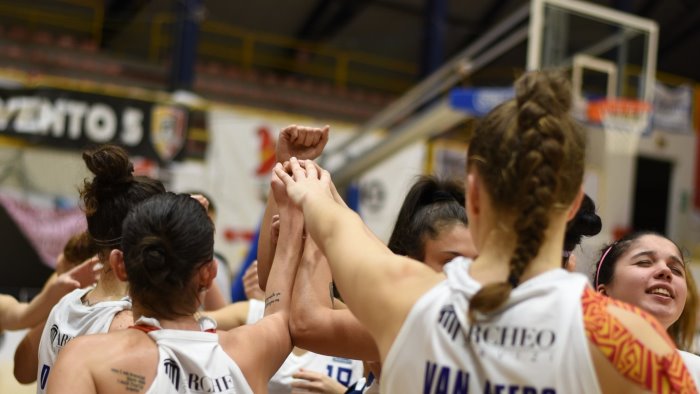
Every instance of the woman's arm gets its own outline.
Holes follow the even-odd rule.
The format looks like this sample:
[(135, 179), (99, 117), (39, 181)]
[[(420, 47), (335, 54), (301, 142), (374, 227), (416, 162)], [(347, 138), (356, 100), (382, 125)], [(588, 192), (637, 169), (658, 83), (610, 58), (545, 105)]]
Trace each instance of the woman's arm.
[(280, 238), (268, 280), (265, 296), (265, 317), (254, 325), (247, 325), (231, 331), (223, 338), (222, 345), (240, 367), (254, 391), (266, 387), (267, 383), (287, 357), (293, 345), (288, 326), (292, 289), (302, 249), (303, 215), (286, 197), (284, 186), (277, 177), (273, 174), (272, 187), (274, 196), (280, 209)]
[(34, 327), (27, 333), (18, 346), (15, 351), (14, 358), (14, 367), (13, 372), (17, 381), (23, 384), (27, 384), (35, 382), (37, 378), (38, 364), (38, 350), (44, 327), (44, 323)]
[(96, 257), (86, 261), (78, 266), (63, 274), (50, 277), (41, 292), (28, 303), (20, 303), (12, 297), (4, 296), (0, 299), (0, 329), (15, 330), (33, 327), (46, 320), (52, 308), (64, 295), (77, 288), (87, 286), (95, 282), (97, 274), (93, 271), (94, 265), (100, 261)]
[[(277, 163), (283, 163), (294, 157), (313, 160), (319, 157), (328, 141), (329, 131), (329, 126), (318, 128), (290, 125), (281, 130), (277, 139), (275, 155)], [(259, 282), (261, 289), (265, 290), (267, 280), (275, 251), (270, 238), (270, 228), (272, 217), (278, 213), (277, 205), (270, 192), (268, 198), (261, 225), (258, 243), (258, 260)]]
[(379, 360), (379, 353), (372, 337), (369, 332), (348, 309), (333, 309), (332, 293), (330, 286), (332, 279), (330, 269), (325, 258), (313, 241), (311, 237), (307, 237), (301, 263), (296, 276), (293, 292), (290, 320), (290, 331), (296, 345), (304, 349), (323, 354), (354, 359), (369, 360)]
[(217, 322), (217, 329), (227, 331), (241, 326), (246, 324), (249, 308), (249, 301), (241, 301), (226, 306), (217, 310), (202, 312), (202, 314), (211, 318)]
[(214, 281), (211, 286), (206, 292), (204, 300), (204, 310), (211, 311), (220, 309), (224, 307), (228, 304), (218, 284)]
[(445, 277), (422, 264), (408, 258), (395, 255), (368, 230), (358, 215), (334, 201), (330, 188), (330, 176), (327, 171), (318, 169), (314, 162), (306, 161), (303, 168), (294, 157), (291, 161), (292, 177), (280, 166), (275, 166), (275, 173), (285, 182), (289, 196), (297, 204), (301, 206), (304, 213), (306, 229), (328, 259), (335, 281), (348, 307), (373, 336), (383, 359), (386, 355), (406, 316), (417, 299)]

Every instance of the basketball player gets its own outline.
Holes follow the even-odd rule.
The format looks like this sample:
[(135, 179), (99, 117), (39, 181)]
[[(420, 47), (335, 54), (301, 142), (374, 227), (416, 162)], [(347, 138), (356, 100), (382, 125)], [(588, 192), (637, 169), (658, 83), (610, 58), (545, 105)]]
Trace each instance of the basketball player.
[(98, 250), (98, 254), (103, 265), (96, 287), (75, 290), (67, 295), (53, 308), (41, 334), (38, 351), (37, 392), (42, 394), (46, 389), (46, 384), (57, 356), (63, 347), (74, 338), (82, 335), (107, 332), (126, 328), (134, 322), (131, 313), (131, 303), (127, 296), (127, 285), (116, 277), (109, 263), (109, 256), (112, 251), (119, 248), (122, 238), (122, 222), (131, 207), (151, 196), (164, 193), (165, 190), (161, 182), (150, 178), (132, 175), (133, 167), (126, 152), (121, 147), (106, 145), (83, 153), (83, 158), (88, 168), (94, 175), (93, 179), (85, 180), (81, 193), (88, 226), (88, 232)]
[[(126, 391), (151, 393), (184, 392), (253, 393), (266, 392), (268, 381), (291, 351), (292, 343), (288, 328), (288, 313), (294, 279), (302, 245), (303, 216), (287, 199), (276, 198), (276, 204), (280, 212), (280, 240), (271, 269), (266, 296), (265, 317), (257, 324), (217, 333), (208, 331), (216, 325), (211, 319), (197, 319), (193, 316), (202, 302), (205, 290), (213, 284), (217, 269), (213, 258), (214, 228), (203, 207), (189, 196), (168, 193), (153, 198), (134, 208), (124, 222), (121, 250), (114, 250), (110, 255), (111, 266), (119, 278), (128, 280), (135, 324), (131, 329), (73, 339), (61, 353), (49, 380), (49, 393), (76, 393)], [(286, 195), (274, 191), (284, 189), (282, 184), (272, 188), (278, 198)]]
[[(291, 160), (291, 177), (280, 164), (274, 170), (287, 186), (289, 197), (303, 209), (306, 228), (329, 260), (334, 277), (348, 307), (368, 329), (377, 343), (383, 364), (381, 388), (382, 393), (502, 392), (567, 393), (696, 391), (693, 380), (662, 327), (646, 312), (595, 293), (584, 276), (561, 271), (562, 249), (566, 225), (580, 206), (585, 144), (583, 133), (569, 115), (571, 96), (568, 81), (558, 75), (530, 71), (515, 82), (516, 97), (493, 109), (477, 128), (468, 148), (467, 207), (471, 234), (480, 256), (475, 260), (459, 258), (446, 265), (442, 275), (409, 258), (395, 255), (369, 232), (356, 214), (334, 201), (327, 171), (320, 172), (312, 161)], [(628, 368), (628, 362), (643, 364), (638, 368)]]

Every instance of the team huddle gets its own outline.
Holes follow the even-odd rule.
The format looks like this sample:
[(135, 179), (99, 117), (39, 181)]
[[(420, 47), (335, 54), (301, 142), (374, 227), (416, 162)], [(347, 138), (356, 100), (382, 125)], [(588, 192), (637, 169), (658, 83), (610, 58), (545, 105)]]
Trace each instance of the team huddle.
[(0, 299), (0, 329), (31, 328), (15, 353), (14, 375), (22, 384), (36, 381), (38, 393), (299, 393), (508, 393), (531, 394), (578, 393), (695, 393), (700, 381), (700, 358), (687, 351), (694, 335), (696, 290), (680, 248), (665, 236), (649, 232), (631, 233), (603, 248), (592, 277), (572, 272), (576, 262), (572, 251), (584, 236), (596, 235), (602, 227), (593, 202), (582, 190), (585, 144), (583, 129), (570, 115), (571, 95), (568, 81), (560, 73), (528, 72), (515, 81), (515, 98), (495, 107), (478, 125), (468, 147), (466, 179), (457, 181), (421, 176), (407, 194), (388, 245), (379, 240), (343, 201), (328, 172), (313, 161), (323, 153), (330, 128), (289, 126), (280, 131), (268, 200), (262, 223), (248, 301), (212, 308), (205, 300), (216, 288), (218, 265), (214, 252), (214, 227), (205, 197), (167, 192), (160, 181), (135, 175), (127, 153), (117, 146), (101, 146), (82, 155), (93, 177), (83, 183), (80, 193), (89, 228), (66, 245), (55, 275), (28, 305), (6, 296)]

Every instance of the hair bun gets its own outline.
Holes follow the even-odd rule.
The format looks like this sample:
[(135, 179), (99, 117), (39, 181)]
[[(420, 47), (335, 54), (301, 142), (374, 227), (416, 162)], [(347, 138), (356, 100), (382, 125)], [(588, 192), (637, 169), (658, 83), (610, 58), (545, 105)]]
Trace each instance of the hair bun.
[(104, 145), (92, 150), (84, 152), (82, 156), (85, 163), (88, 168), (95, 176), (95, 181), (104, 186), (111, 184), (115, 185), (129, 183), (133, 180), (133, 165), (129, 160), (127, 153), (123, 148), (113, 145)]
[(596, 235), (602, 230), (602, 222), (600, 217), (596, 212), (595, 202), (586, 194), (583, 199), (579, 210), (574, 218), (577, 231), (584, 236), (591, 236)]
[(159, 284), (166, 280), (170, 273), (170, 268), (167, 262), (165, 248), (160, 239), (153, 237), (147, 237), (151, 239), (144, 239), (142, 246), (143, 246), (141, 254), (144, 267), (146, 273), (154, 284)]

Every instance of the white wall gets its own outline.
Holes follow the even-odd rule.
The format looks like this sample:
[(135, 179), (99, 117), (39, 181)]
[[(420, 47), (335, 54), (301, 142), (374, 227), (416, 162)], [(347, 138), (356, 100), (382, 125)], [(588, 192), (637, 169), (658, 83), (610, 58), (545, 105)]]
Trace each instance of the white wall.
[(598, 236), (585, 240), (581, 249), (575, 252), (579, 258), (579, 271), (590, 273), (590, 266), (597, 257), (601, 246), (613, 239), (613, 231), (616, 226), (627, 227), (631, 225), (634, 196), (635, 163), (638, 156), (668, 161), (672, 162), (672, 168), (668, 207), (658, 207), (668, 211), (667, 231), (669, 237), (687, 249), (693, 250), (700, 241), (700, 222), (693, 217), (692, 200), (694, 189), (694, 170), (696, 155), (696, 136), (692, 133), (683, 133), (654, 130), (651, 134), (640, 139), (637, 152), (631, 155), (612, 155), (607, 152), (604, 131), (600, 128), (590, 127), (587, 131), (588, 136), (585, 190), (595, 201), (603, 223), (602, 231)]

